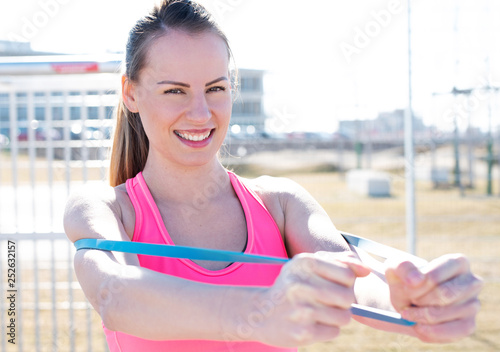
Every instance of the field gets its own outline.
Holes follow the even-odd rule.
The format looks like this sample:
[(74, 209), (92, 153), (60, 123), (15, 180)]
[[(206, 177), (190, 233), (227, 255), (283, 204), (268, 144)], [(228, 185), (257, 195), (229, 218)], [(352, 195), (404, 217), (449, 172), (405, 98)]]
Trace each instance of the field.
[[(416, 186), (417, 224), (417, 254), (429, 260), (445, 253), (462, 252), (470, 258), (474, 272), (484, 278), (486, 285), (481, 295), (482, 309), (477, 320), (477, 330), (474, 335), (457, 343), (440, 345), (423, 344), (415, 339), (373, 330), (353, 321), (342, 332), (340, 337), (328, 343), (302, 348), (300, 352), (347, 351), (363, 352), (372, 351), (482, 351), (487, 352), (500, 351), (500, 319), (500, 249), (500, 200), (498, 196), (488, 197), (484, 196), (485, 185), (478, 181), (475, 189), (467, 189), (463, 197), (454, 187), (434, 189), (429, 182), (419, 181)], [(378, 241), (405, 250), (405, 211), (404, 178), (393, 174), (391, 198), (368, 198), (349, 191), (342, 174), (331, 171), (306, 170), (298, 171), (294, 170), (275, 173), (293, 179), (306, 188), (323, 206), (339, 229)], [(99, 318), (95, 312), (76, 310), (74, 314), (75, 351), (104, 351), (104, 341)], [(25, 305), (23, 311), (24, 351), (34, 351), (34, 310), (28, 307), (35, 298), (33, 290), (28, 288), (23, 293), (23, 301), (19, 303), (20, 308)], [(52, 325), (54, 320), (49, 309), (41, 309), (39, 318), (42, 323), (39, 331), (42, 351), (53, 351)], [(68, 331), (68, 310), (63, 308), (56, 315), (58, 336), (56, 337), (57, 351), (69, 351), (70, 335)], [(39, 300), (49, 305), (52, 300), (50, 290), (39, 292)], [(39, 268), (39, 281), (50, 281), (50, 269)], [(260, 170), (234, 167), (243, 176), (251, 177)], [(68, 283), (68, 277), (65, 270), (56, 270), (57, 281)], [(64, 288), (58, 292), (57, 302), (64, 304), (68, 290)], [(92, 320), (92, 349), (88, 348), (90, 336), (86, 326), (86, 320)], [(33, 282), (33, 273), (28, 270), (23, 273), (23, 282)], [(85, 298), (76, 288), (73, 292), (75, 301), (82, 302)], [(19, 351), (18, 346), (8, 346), (8, 351)]]
[[(302, 349), (302, 352), (345, 351), (462, 351), (500, 351), (500, 324), (498, 320), (500, 299), (498, 295), (500, 291), (500, 202), (498, 198), (486, 198), (471, 189), (465, 197), (461, 197), (456, 189), (433, 189), (431, 184), (423, 182), (417, 184), (417, 254), (429, 260), (445, 253), (463, 253), (470, 258), (474, 272), (484, 278), (486, 284), (481, 295), (482, 308), (477, 320), (477, 330), (474, 335), (457, 343), (440, 345), (424, 344), (415, 339), (370, 329), (354, 321), (344, 329), (340, 337), (331, 342)], [(339, 229), (388, 244), (401, 249), (405, 249), (404, 188), (403, 180), (396, 177), (393, 181), (393, 195), (389, 198), (366, 198), (347, 191), (345, 183), (338, 174), (304, 174), (289, 175), (309, 190), (327, 211)]]

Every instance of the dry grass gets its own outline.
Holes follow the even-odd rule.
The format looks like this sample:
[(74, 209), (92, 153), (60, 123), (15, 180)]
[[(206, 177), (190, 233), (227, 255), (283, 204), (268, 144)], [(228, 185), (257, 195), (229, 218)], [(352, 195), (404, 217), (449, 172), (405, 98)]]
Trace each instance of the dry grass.
[[(473, 270), (485, 279), (486, 285), (481, 295), (482, 309), (477, 320), (477, 330), (474, 335), (457, 343), (440, 345), (424, 344), (415, 339), (370, 329), (356, 322), (352, 323), (344, 329), (340, 337), (331, 342), (301, 349), (302, 352), (339, 351), (471, 351), (499, 351), (500, 322), (498, 318), (500, 314), (500, 230), (500, 200), (496, 197), (483, 197), (480, 193), (483, 185), (479, 185), (477, 190), (468, 190), (466, 197), (461, 197), (457, 189), (435, 190), (427, 183), (418, 183), (416, 193), (418, 236), (417, 253), (428, 260), (443, 254), (458, 252), (463, 253), (471, 259)], [(311, 192), (327, 211), (339, 229), (388, 244), (405, 250), (405, 204), (403, 179), (393, 179), (393, 194), (391, 198), (368, 198), (351, 193), (339, 175), (330, 173), (288, 175)]]

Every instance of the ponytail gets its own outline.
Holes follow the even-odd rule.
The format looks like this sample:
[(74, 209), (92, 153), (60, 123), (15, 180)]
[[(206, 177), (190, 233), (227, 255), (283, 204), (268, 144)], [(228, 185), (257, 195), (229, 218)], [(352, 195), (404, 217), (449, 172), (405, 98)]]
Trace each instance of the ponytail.
[(128, 179), (136, 176), (139, 172), (143, 170), (147, 159), (149, 147), (149, 141), (145, 133), (139, 114), (130, 112), (123, 102), (121, 97), (117, 107), (117, 118), (111, 155), (109, 172), (110, 180), (110, 185), (114, 187), (123, 183)]

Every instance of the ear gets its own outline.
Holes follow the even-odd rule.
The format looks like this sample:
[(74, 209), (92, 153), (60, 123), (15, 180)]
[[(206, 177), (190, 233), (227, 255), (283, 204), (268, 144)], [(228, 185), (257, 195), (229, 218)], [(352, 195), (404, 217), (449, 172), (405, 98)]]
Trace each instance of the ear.
[(136, 97), (136, 90), (135, 86), (129, 79), (126, 75), (122, 75), (122, 98), (125, 105), (130, 112), (137, 113), (138, 111)]

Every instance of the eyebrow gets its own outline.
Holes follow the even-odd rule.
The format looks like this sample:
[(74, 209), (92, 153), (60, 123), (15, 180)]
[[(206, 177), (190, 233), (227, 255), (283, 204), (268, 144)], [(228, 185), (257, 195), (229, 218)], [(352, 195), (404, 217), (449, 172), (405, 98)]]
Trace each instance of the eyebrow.
[[(168, 80), (164, 80), (156, 83), (159, 84), (168, 84), (181, 86), (189, 88), (190, 86), (189, 84), (181, 82)], [(227, 77), (223, 76), (220, 77), (209, 82), (205, 84), (205, 87), (209, 86), (213, 84), (224, 80), (227, 81), (228, 79)]]

